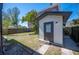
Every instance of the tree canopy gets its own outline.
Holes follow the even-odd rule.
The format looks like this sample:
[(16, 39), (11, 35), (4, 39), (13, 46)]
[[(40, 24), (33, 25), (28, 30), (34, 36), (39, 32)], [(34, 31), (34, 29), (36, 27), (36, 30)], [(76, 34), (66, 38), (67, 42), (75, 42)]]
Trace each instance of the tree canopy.
[(26, 15), (22, 17), (22, 22), (27, 21), (31, 23), (32, 23), (32, 28), (33, 26), (32, 30), (36, 32), (34, 33), (37, 33), (37, 27), (38, 27), (36, 18), (37, 16), (37, 11), (35, 10), (31, 10), (31, 11), (26, 14)]
[(79, 25), (79, 19), (74, 19), (73, 22), (74, 25)]
[(37, 11), (35, 10), (31, 10), (31, 11), (26, 14), (26, 15), (22, 17), (22, 21), (34, 22), (36, 18), (37, 14)]
[(2, 15), (2, 23), (3, 27), (8, 28), (11, 24), (12, 26), (11, 22), (11, 19), (10, 19), (8, 14), (5, 12), (3, 12)]
[(18, 26), (18, 21), (19, 23), (18, 17), (20, 13), (19, 9), (17, 7), (13, 7), (15, 8), (9, 9), (8, 8), (7, 12), (4, 12), (3, 10), (2, 15), (3, 22), (2, 22), (4, 27), (13, 26)]
[(15, 26), (19, 25), (18, 24), (18, 17), (20, 13), (19, 9), (16, 7), (15, 7), (11, 9), (8, 9), (8, 13), (11, 20), (12, 20), (12, 24)]

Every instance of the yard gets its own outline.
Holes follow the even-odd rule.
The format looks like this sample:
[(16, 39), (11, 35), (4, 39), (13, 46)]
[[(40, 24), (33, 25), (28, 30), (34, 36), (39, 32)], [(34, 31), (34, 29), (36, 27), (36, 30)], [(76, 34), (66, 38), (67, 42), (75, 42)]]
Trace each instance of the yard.
[(26, 46), (27, 46), (35, 50), (39, 48), (40, 47), (40, 43), (38, 39), (38, 35), (33, 34), (33, 32), (30, 32), (26, 33), (20, 33), (16, 34), (4, 35), (5, 36), (6, 36), (8, 41), (13, 39), (14, 40), (15, 40)]
[(60, 47), (53, 46), (51, 45), (46, 52), (45, 55), (61, 55), (61, 51)]
[[(42, 44), (43, 46), (42, 41), (41, 43), (38, 39), (38, 35), (33, 33), (34, 32), (26, 32), (28, 33), (23, 33), (13, 34), (5, 35), (3, 36), (7, 38), (7, 40), (11, 42), (13, 40), (15, 40), (19, 42), (25, 46), (27, 46), (34, 50), (36, 50), (41, 47)], [(46, 55), (57, 55), (61, 54), (60, 48), (53, 46), (54, 47), (50, 46), (45, 54)], [(16, 43), (16, 42), (15, 41), (15, 43)]]
[[(4, 35), (4, 37), (6, 37), (9, 43), (10, 41), (10, 43), (14, 41), (12, 40), (15, 40), (15, 43), (20, 42), (22, 44), (25, 46), (26, 46), (36, 51), (36, 50), (40, 48), (44, 43), (38, 40), (38, 35), (33, 33), (34, 32), (25, 32), (27, 33), (22, 33), (14, 34)], [(61, 48), (53, 45), (50, 45), (50, 46), (47, 51), (46, 51), (44, 55), (61, 55)], [(79, 52), (77, 52), (73, 51), (74, 56), (75, 55), (79, 55)], [(16, 41), (17, 41), (18, 42), (16, 42)]]

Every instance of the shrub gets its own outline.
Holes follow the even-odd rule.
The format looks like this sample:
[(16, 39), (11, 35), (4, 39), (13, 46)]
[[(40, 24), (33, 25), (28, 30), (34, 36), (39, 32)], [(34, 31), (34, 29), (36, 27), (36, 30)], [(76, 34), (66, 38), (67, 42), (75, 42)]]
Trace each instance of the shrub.
[(72, 30), (71, 31), (71, 27), (65, 27), (64, 30), (64, 35), (70, 35)]

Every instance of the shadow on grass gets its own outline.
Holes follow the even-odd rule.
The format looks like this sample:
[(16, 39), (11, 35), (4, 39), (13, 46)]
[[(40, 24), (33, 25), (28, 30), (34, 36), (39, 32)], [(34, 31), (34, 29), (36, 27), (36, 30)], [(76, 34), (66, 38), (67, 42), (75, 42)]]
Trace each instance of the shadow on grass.
[[(5, 54), (8, 55), (41, 55), (41, 54), (35, 51), (29, 47), (24, 45), (21, 43), (13, 39), (9, 40), (7, 40), (7, 43), (11, 43), (8, 45), (7, 46), (5, 50), (6, 51)], [(16, 50), (16, 51), (15, 52), (15, 50)]]

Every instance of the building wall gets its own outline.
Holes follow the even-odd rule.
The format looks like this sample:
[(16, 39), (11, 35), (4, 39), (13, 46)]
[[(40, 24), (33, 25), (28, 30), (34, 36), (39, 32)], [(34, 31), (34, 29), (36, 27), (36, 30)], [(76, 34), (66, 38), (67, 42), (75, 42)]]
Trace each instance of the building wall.
[[(63, 44), (63, 22), (62, 18), (63, 20), (62, 16), (53, 15), (50, 15), (46, 16), (40, 20), (39, 21), (39, 40), (45, 41), (44, 40), (44, 27), (43, 27), (45, 22), (49, 22), (53, 21), (54, 23), (54, 43)], [(56, 22), (57, 22), (57, 23), (56, 24)]]

